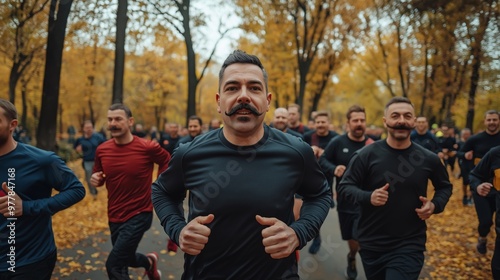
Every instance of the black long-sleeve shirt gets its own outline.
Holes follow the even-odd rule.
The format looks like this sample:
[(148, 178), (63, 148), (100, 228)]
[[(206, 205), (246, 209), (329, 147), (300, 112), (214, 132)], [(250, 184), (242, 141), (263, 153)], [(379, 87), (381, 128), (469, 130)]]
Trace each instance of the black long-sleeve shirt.
[[(413, 144), (407, 149), (392, 149), (385, 140), (380, 140), (354, 153), (338, 188), (339, 195), (343, 195), (347, 198), (359, 203), (361, 210), (361, 215), (358, 227), (358, 239), (361, 248), (371, 251), (384, 252), (398, 248), (405, 248), (413, 250), (425, 250), (426, 234), (426, 223), (419, 218), (415, 210), (423, 205), (418, 196), (427, 197), (428, 180), (430, 179), (435, 189), (432, 201), (435, 206), (434, 214), (442, 212), (452, 193), (452, 186), (449, 180), (447, 171), (437, 155), (419, 145)], [(389, 182), (389, 198), (384, 206), (374, 206), (370, 203), (372, 191), (382, 187)]]
[(500, 189), (500, 146), (492, 148), (489, 152), (487, 152), (471, 172), (469, 176), (470, 180), (470, 185), (474, 191), (477, 191), (477, 186), (484, 182), (488, 182), (493, 183), (495, 190), (490, 191), (489, 195), (496, 195)]
[(459, 158), (464, 158), (464, 155), (466, 152), (473, 151), (473, 160), (476, 165), (482, 157), (492, 148), (500, 145), (500, 131), (492, 135), (487, 133), (484, 131), (474, 135), (468, 138), (468, 139), (460, 150), (461, 153), (457, 154)]
[[(296, 233), (300, 242), (299, 249), (316, 236), (328, 213), (331, 200), (331, 191), (309, 145), (298, 138), (266, 126), (263, 138), (256, 145), (243, 147), (233, 145), (225, 138), (221, 128), (195, 138), (192, 142), (180, 146), (173, 155), (168, 168), (153, 185), (152, 198), (156, 212), (168, 235), (178, 244), (181, 229), (186, 225), (182, 203), (189, 190), (189, 221), (198, 216), (214, 214), (214, 221), (207, 225), (211, 230), (208, 243), (198, 256), (185, 254), (185, 261), (183, 279), (297, 279), (297, 266), (294, 254), (279, 260), (272, 259), (265, 251), (262, 242), (262, 231), (265, 227), (257, 223), (255, 216), (274, 217), (289, 225)], [(295, 192), (304, 197), (300, 220), (294, 221), (293, 206)]]
[(423, 134), (419, 134), (415, 129), (411, 133), (411, 141), (422, 146), (423, 147), (437, 154), (437, 153), (441, 152), (441, 148), (439, 144), (439, 142), (435, 135), (430, 132), (431, 131), (427, 131)]
[[(364, 147), (368, 143), (373, 143), (372, 139), (367, 137), (362, 141), (354, 141), (349, 138), (347, 134), (343, 134), (332, 139), (325, 148), (322, 155), (319, 159), (319, 163), (330, 185), (333, 183), (334, 171), (338, 165), (343, 165), (347, 167), (350, 159), (354, 152)], [(358, 213), (358, 207), (353, 203), (339, 197), (337, 197), (337, 209), (339, 212)], [(336, 177), (337, 187), (342, 177)]]

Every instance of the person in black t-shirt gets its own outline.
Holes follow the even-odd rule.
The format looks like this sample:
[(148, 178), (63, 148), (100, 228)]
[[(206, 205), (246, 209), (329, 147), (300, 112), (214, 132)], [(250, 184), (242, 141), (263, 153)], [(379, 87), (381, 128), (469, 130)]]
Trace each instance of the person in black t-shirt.
[[(410, 133), (415, 124), (414, 107), (408, 99), (403, 97), (394, 97), (386, 104), (383, 121), (388, 133), (387, 139), (373, 143), (355, 152), (338, 187), (338, 195), (360, 205), (360, 217), (357, 234), (363, 266), (368, 279), (417, 279), (423, 266), (426, 237), (426, 219), (443, 211), (452, 193), (452, 188), (446, 169), (437, 155), (410, 140)], [(427, 188), (429, 178), (435, 190), (433, 198), (427, 198)]]
[[(460, 155), (463, 159), (472, 160), (474, 165), (478, 163), (481, 158), (492, 148), (500, 145), (500, 120), (499, 113), (494, 110), (490, 110), (485, 113), (484, 123), (486, 130), (470, 137), (465, 143), (461, 149)], [(472, 194), (477, 215), (479, 220), (478, 231), (478, 242), (476, 246), (477, 251), (481, 254), (486, 254), (487, 250), (487, 236), (493, 223), (493, 214), (496, 208), (496, 203), (494, 197), (484, 197), (479, 195), (473, 191)]]
[(290, 129), (303, 135), (307, 132), (311, 130), (300, 121), (300, 106), (297, 104), (290, 104), (287, 109), (288, 109), (289, 114), (288, 123), (289, 130)]
[(283, 132), (297, 137), (301, 139), (303, 139), (303, 135), (293, 130), (289, 129), (288, 124), (288, 120), (289, 114), (287, 109), (282, 107), (280, 107), (275, 109), (274, 113), (274, 117), (272, 123), (271, 122), (272, 126), (273, 127)]
[(492, 148), (489, 152), (487, 152), (470, 174), (470, 183), (473, 190), (483, 197), (493, 197), (496, 201), (496, 213), (495, 224), (496, 236), (494, 253), (491, 262), (491, 267), (493, 279), (500, 279), (500, 192), (497, 190), (500, 190), (500, 146)]
[(160, 145), (171, 154), (173, 154), (173, 152), (178, 142), (181, 138), (179, 134), (179, 125), (176, 123), (169, 123), (165, 124), (165, 130), (161, 135), (159, 142)]
[(463, 195), (462, 204), (465, 206), (473, 206), (472, 195), (469, 189), (469, 172), (473, 169), (474, 165), (472, 160), (468, 160), (464, 158), (464, 152), (461, 152), (462, 147), (464, 146), (466, 141), (471, 137), (471, 130), (468, 128), (463, 128), (460, 133), (460, 141), (456, 144), (458, 145), (457, 150), (457, 155), (460, 171), (458, 178), (462, 177), (462, 187)]
[(449, 165), (452, 173), (454, 173), (454, 167), (456, 159), (456, 154), (458, 146), (456, 142), (456, 138), (455, 131), (454, 127), (446, 125), (441, 125), (441, 132), (443, 133), (442, 137), (438, 138), (439, 143), (442, 154), (442, 158), (445, 166)]
[[(310, 147), (300, 139), (264, 125), (265, 114), (269, 109), (272, 94), (268, 92), (267, 75), (258, 57), (236, 50), (225, 60), (220, 71), (219, 91), (216, 95), (217, 107), (223, 121), (223, 127), (198, 136), (192, 141), (177, 148), (166, 171), (162, 173), (152, 187), (152, 200), (158, 217), (166, 232), (185, 254), (183, 279), (225, 279), (229, 280), (280, 279), (299, 279), (295, 252), (305, 246), (318, 232), (329, 211), (329, 206), (332, 199), (328, 183), (318, 164)], [(305, 197), (300, 218), (296, 221), (293, 213), (294, 193)], [(189, 193), (189, 213), (186, 220), (182, 205), (187, 193)]]
[[(320, 111), (322, 112), (313, 112), (314, 114), (315, 129), (305, 133), (304, 136), (304, 141), (310, 145), (317, 159), (319, 159), (328, 143), (332, 139), (338, 135), (336, 132), (329, 130), (330, 124), (329, 116), (328, 112)], [(309, 253), (316, 254), (320, 249), (322, 240), (319, 234), (313, 241), (309, 249)], [(332, 199), (331, 209), (332, 207), (333, 209), (335, 205)]]
[(436, 137), (429, 129), (427, 118), (423, 116), (417, 116), (416, 121), (415, 129), (411, 133), (411, 141), (412, 141), (433, 152), (439, 155), (442, 157), (441, 149), (439, 145), (438, 139)]
[(203, 123), (201, 118), (195, 115), (189, 117), (188, 122), (188, 129), (189, 133), (178, 141), (176, 147), (183, 144), (190, 142), (196, 137), (202, 134), (202, 127)]
[(315, 154), (318, 159), (322, 154), (329, 141), (338, 135), (336, 132), (329, 129), (330, 126), (329, 113), (321, 111), (323, 112), (317, 112), (314, 118), (316, 130), (312, 130), (304, 134), (304, 139), (312, 148)]
[[(366, 116), (365, 109), (357, 105), (352, 105), (347, 112), (347, 133), (334, 138), (329, 142), (319, 160), (320, 165), (331, 186), (333, 186), (333, 178), (338, 183), (340, 182), (351, 157), (354, 152), (375, 141), (365, 135), (366, 127)], [(359, 209), (358, 205), (337, 195), (337, 208), (341, 232), (342, 239), (348, 241), (349, 251), (347, 258), (349, 262), (346, 271), (347, 279), (356, 279), (357, 275), (356, 262), (356, 255), (359, 249), (359, 245), (356, 240), (355, 231), (359, 218)]]

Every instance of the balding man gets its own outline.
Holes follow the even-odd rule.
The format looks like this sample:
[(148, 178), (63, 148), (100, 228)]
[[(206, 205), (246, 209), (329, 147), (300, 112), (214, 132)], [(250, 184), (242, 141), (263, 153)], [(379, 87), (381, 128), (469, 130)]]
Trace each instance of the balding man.
[(277, 129), (285, 133), (287, 133), (300, 138), (303, 139), (303, 136), (299, 133), (293, 130), (289, 129), (288, 128), (288, 122), (289, 114), (287, 109), (283, 107), (280, 107), (274, 110), (274, 117), (272, 122), (272, 126)]

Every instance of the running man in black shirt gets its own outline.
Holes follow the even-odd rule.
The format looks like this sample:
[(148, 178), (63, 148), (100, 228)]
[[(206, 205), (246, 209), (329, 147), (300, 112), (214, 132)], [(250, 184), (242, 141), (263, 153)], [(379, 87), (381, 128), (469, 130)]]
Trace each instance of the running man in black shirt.
[(487, 152), (470, 174), (470, 183), (473, 190), (483, 197), (493, 197), (496, 201), (496, 213), (495, 224), (496, 236), (494, 253), (491, 262), (491, 268), (493, 276), (493, 279), (500, 279), (500, 192), (497, 191), (500, 190), (500, 146), (492, 148), (489, 152)]
[[(460, 151), (459, 156), (463, 156), (463, 159), (472, 160), (474, 165), (478, 163), (481, 158), (492, 148), (500, 145), (500, 116), (498, 112), (494, 110), (490, 110), (485, 113), (484, 123), (486, 130), (470, 137), (463, 146)], [(477, 251), (481, 254), (486, 254), (487, 250), (487, 236), (493, 223), (493, 214), (496, 209), (496, 203), (494, 197), (489, 196), (485, 197), (478, 195), (479, 194), (473, 190), (472, 194), (477, 215), (479, 220), (478, 229), (478, 242), (476, 246)]]
[[(185, 259), (183, 279), (299, 279), (295, 250), (300, 249), (317, 234), (328, 213), (331, 200), (331, 191), (310, 147), (298, 138), (264, 126), (264, 117), (270, 106), (271, 96), (267, 87), (267, 75), (259, 59), (242, 51), (235, 51), (224, 62), (219, 75), (219, 91), (216, 95), (218, 109), (224, 124), (223, 128), (214, 130), (197, 137), (191, 142), (180, 146), (174, 153), (168, 168), (153, 185), (152, 197), (156, 212), (165, 230), (185, 253)], [(300, 217), (296, 222), (293, 213), (294, 193), (300, 194), (304, 199)], [(189, 213), (186, 221), (182, 204), (189, 190)]]
[(469, 206), (473, 205), (471, 192), (469, 190), (469, 172), (473, 169), (474, 165), (472, 160), (468, 160), (464, 158), (464, 152), (460, 152), (465, 143), (471, 135), (471, 130), (468, 128), (463, 128), (460, 133), (460, 141), (456, 144), (458, 144), (457, 152), (457, 156), (460, 169), (460, 173), (458, 178), (462, 177), (462, 187), (463, 195), (462, 204), (465, 206)]
[[(318, 160), (323, 153), (325, 148), (331, 139), (339, 135), (336, 132), (329, 130), (330, 124), (330, 117), (329, 113), (325, 111), (320, 112), (315, 112), (311, 113), (314, 117), (315, 129), (305, 133), (304, 136), (304, 141), (310, 145), (313, 150), (314, 154)], [(314, 239), (309, 249), (309, 253), (315, 254), (320, 250), (322, 239), (319, 233)], [(331, 208), (334, 208), (335, 205), (332, 198)]]
[[(373, 143), (354, 153), (338, 188), (338, 195), (359, 203), (361, 211), (357, 234), (363, 266), (368, 279), (417, 279), (423, 266), (426, 237), (426, 220), (433, 214), (442, 212), (452, 193), (452, 186), (448, 178), (448, 173), (437, 155), (421, 146), (410, 142), (410, 132), (415, 124), (414, 107), (408, 99), (403, 97), (394, 97), (387, 103), (383, 120), (388, 133), (387, 139)], [(430, 178), (435, 190), (433, 198), (427, 198), (427, 187)]]
[[(347, 133), (334, 138), (329, 142), (319, 160), (320, 165), (332, 187), (334, 176), (337, 184), (340, 182), (351, 157), (354, 152), (362, 148), (366, 145), (374, 142), (372, 139), (365, 136), (366, 126), (366, 116), (365, 109), (357, 105), (352, 105), (347, 112)], [(356, 279), (357, 275), (356, 262), (356, 255), (359, 249), (359, 245), (355, 236), (355, 229), (359, 219), (359, 209), (358, 205), (337, 195), (337, 208), (341, 232), (342, 239), (348, 241), (349, 251), (347, 258), (348, 262), (346, 273), (347, 279)]]

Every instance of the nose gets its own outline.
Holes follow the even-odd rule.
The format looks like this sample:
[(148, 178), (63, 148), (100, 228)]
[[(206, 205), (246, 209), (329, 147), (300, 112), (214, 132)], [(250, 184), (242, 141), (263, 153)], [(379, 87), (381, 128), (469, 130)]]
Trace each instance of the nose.
[(250, 98), (248, 94), (248, 90), (247, 90), (246, 86), (242, 86), (237, 100), (238, 103), (250, 103)]
[(398, 124), (403, 123), (405, 122), (405, 118), (404, 115), (400, 115), (398, 119), (397, 118), (397, 123), (400, 123)]

